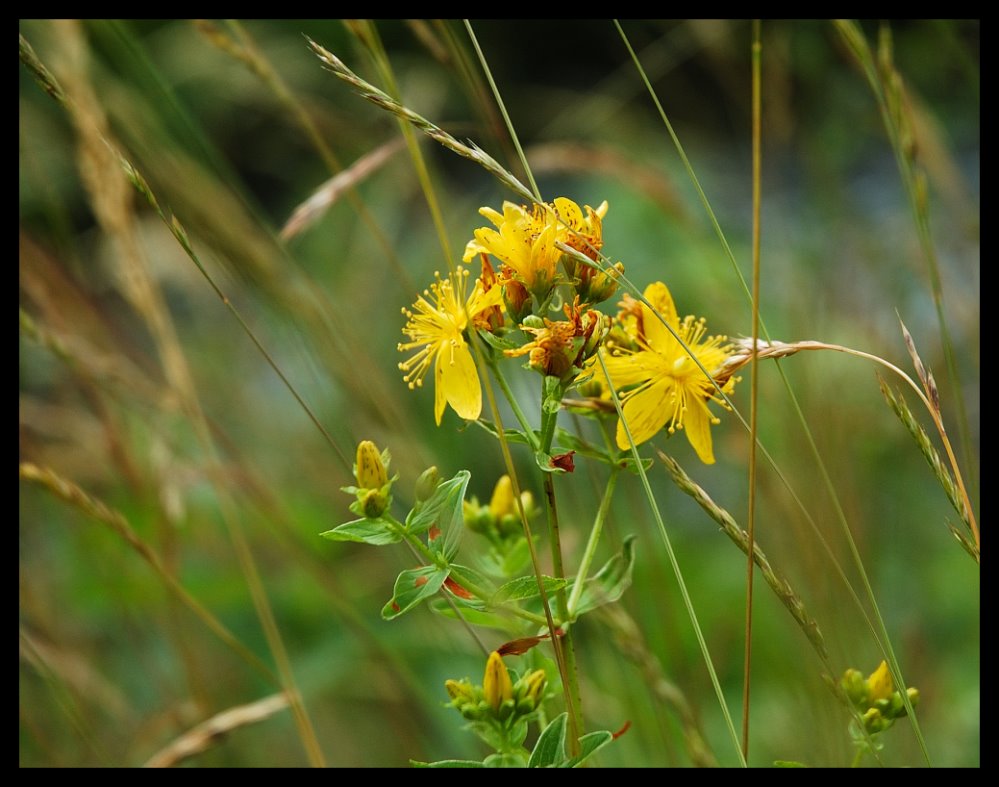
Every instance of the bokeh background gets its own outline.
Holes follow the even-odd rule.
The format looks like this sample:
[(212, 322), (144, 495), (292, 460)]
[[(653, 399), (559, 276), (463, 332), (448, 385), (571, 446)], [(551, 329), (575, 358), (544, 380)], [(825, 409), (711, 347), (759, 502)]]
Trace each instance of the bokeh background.
[[(400, 148), (290, 239), (278, 234), (296, 208), (336, 172), (401, 137), (398, 123), (324, 70), (303, 37), (313, 38), (370, 81), (386, 86), (371, 54), (374, 28), (406, 105), (522, 173), (462, 23), (380, 20), (371, 28), (330, 20), (223, 22), (21, 21), (20, 32), (74, 100), (73, 114), (51, 99), (22, 65), (19, 77), (19, 453), (21, 462), (50, 469), (119, 513), (168, 573), (268, 665), (274, 665), (238, 544), (250, 552), (326, 761), (334, 766), (386, 766), (487, 753), (445, 704), (444, 679), (481, 676), (484, 658), (461, 627), (422, 608), (390, 624), (378, 616), (409, 553), (323, 541), (317, 534), (351, 518), (344, 493), (356, 441), (369, 438), (392, 451), (400, 513), (422, 468), (471, 471), (470, 493), (487, 499), (504, 466), (495, 440), (449, 414), (435, 427), (430, 387), (411, 393), (398, 372), (401, 312), (446, 264), (411, 157)], [(960, 389), (948, 374), (925, 254), (875, 96), (832, 23), (781, 20), (763, 24), (762, 316), (773, 338), (815, 339), (871, 352), (911, 371), (898, 320), (903, 319), (939, 384), (943, 410), (977, 508), (980, 398), (979, 23), (953, 20), (860, 25), (872, 47), (889, 30), (912, 126), (911, 160), (927, 174), (931, 224)], [(909, 684), (920, 688), (919, 720), (934, 765), (978, 766), (980, 750), (979, 569), (946, 530), (954, 512), (911, 438), (884, 403), (872, 363), (832, 353), (810, 353), (782, 363), (836, 489), (834, 504), (776, 368), (760, 367), (760, 436), (808, 516), (768, 464), (759, 470), (757, 539), (818, 620), (837, 669), (873, 670), (882, 655), (808, 518), (860, 589), (836, 511), (842, 505)], [(140, 764), (213, 715), (278, 691), (205, 626), (121, 535), (39, 483), (21, 480), (19, 506), (19, 761), (22, 766), (131, 766)], [(501, 20), (472, 25), (543, 195), (595, 206), (608, 199), (604, 250), (637, 284), (667, 281), (682, 314), (704, 315), (712, 333), (749, 334), (749, 301), (618, 32), (610, 21)], [(622, 621), (594, 615), (575, 627), (588, 727), (630, 730), (598, 756), (603, 766), (689, 765), (679, 716), (656, 688), (657, 675), (679, 689), (718, 764), (737, 762), (662, 545), (636, 476), (620, 482), (598, 564), (630, 533), (638, 535), (634, 584), (621, 601), (646, 662), (614, 639)], [(746, 277), (751, 271), (750, 25), (733, 20), (625, 22), (624, 26)], [(817, 766), (849, 765), (848, 716), (823, 681), (821, 664), (785, 610), (760, 582), (756, 590), (750, 764), (794, 760)], [(658, 461), (649, 475), (733, 714), (740, 715), (745, 558), (670, 480)], [(421, 140), (455, 257), (484, 221), (476, 211), (515, 197), (474, 163)], [(183, 766), (305, 766), (306, 749), (287, 709), (217, 737)], [(714, 435), (717, 465), (702, 466), (684, 438), (657, 441), (742, 525), (746, 524), (748, 434), (725, 413)], [(157, 214), (122, 178), (92, 129), (112, 137), (164, 208), (179, 219), (202, 263), (333, 439), (327, 443)], [(569, 567), (577, 564), (605, 480), (602, 468), (581, 458), (573, 475), (558, 479)], [(910, 726), (903, 721), (884, 736), (886, 765), (924, 764)], [(537, 380), (510, 361), (508, 374), (523, 405), (536, 413)], [(515, 453), (522, 484), (540, 494), (531, 456)], [(748, 372), (734, 401), (748, 415)]]

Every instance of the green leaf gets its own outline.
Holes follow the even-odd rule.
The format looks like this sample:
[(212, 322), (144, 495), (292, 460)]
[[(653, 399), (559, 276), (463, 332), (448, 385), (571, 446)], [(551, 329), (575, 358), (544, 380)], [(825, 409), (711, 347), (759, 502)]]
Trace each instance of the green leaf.
[[(523, 576), (506, 583), (497, 590), (490, 600), (491, 604), (499, 604), (506, 601), (517, 601), (540, 597), (536, 576)], [(568, 583), (566, 579), (547, 576), (541, 576), (546, 595), (550, 595), (565, 587)]]
[[(582, 456), (599, 461), (610, 466), (621, 466), (633, 472), (637, 472), (635, 461), (631, 455), (611, 454), (573, 434), (561, 427), (557, 427), (555, 433), (555, 452), (563, 452), (567, 450), (574, 450)], [(642, 464), (645, 470), (649, 470), (653, 464), (653, 458), (642, 459)]]
[(537, 465), (543, 472), (560, 474), (566, 472), (565, 470), (557, 466), (553, 463), (551, 455), (541, 450), (535, 452), (535, 460)]
[[(511, 443), (516, 443), (530, 445), (531, 441), (525, 433), (519, 430), (513, 429), (505, 429), (503, 433), (506, 440)], [(498, 439), (499, 435), (499, 431), (493, 423), (485, 419), (479, 418), (475, 423)], [(534, 432), (536, 441), (540, 439), (540, 434), (536, 429)]]
[(510, 576), (518, 573), (525, 568), (530, 561), (530, 553), (529, 542), (525, 537), (521, 536), (503, 557), (500, 565), (500, 569), (503, 576)]
[(499, 336), (488, 331), (479, 331), (478, 336), (491, 346), (502, 351), (516, 349), (520, 348), (526, 341), (519, 342), (507, 336)]
[[(490, 579), (480, 572), (467, 566), (453, 563), (450, 567), (451, 571), (450, 575), (452, 579), (460, 585), (465, 586), (474, 586), (490, 594), (494, 588), (494, 584)], [(465, 603), (470, 603), (467, 599)], [(481, 602), (485, 602), (484, 598)]]
[(621, 552), (611, 558), (596, 575), (586, 580), (575, 613), (577, 617), (585, 612), (618, 600), (631, 583), (635, 559), (634, 548), (635, 535), (628, 535), (623, 542)]
[(448, 575), (448, 570), (433, 566), (425, 566), (415, 569), (405, 570), (398, 575), (395, 584), (393, 596), (381, 611), (382, 619), (391, 620), (407, 612), (422, 601), (436, 593), (440, 588)]
[(463, 508), (463, 501), (470, 475), (469, 471), (463, 469), (452, 478), (439, 484), (429, 499), (417, 509), (412, 510), (407, 518), (407, 527), (412, 534), (421, 534), (436, 525), (441, 532), (441, 537), (435, 540), (432, 545), (449, 560), (457, 551), (458, 542), (464, 529)]
[(615, 738), (611, 732), (604, 730), (587, 734), (579, 739), (580, 750), (580, 754), (567, 761), (562, 767), (570, 768), (574, 768), (579, 766), (597, 751), (612, 741)]
[(445, 760), (433, 762), (423, 762), (410, 760), (411, 766), (418, 768), (481, 768), (485, 767), (483, 763), (475, 760), (456, 760)]
[[(456, 604), (460, 610), (461, 617), (470, 624), (499, 629), (505, 632), (511, 632), (512, 618), (466, 606), (461, 600), (455, 599)], [(446, 618), (457, 619), (458, 617), (453, 607), (444, 599), (436, 599), (430, 602), (430, 607), (432, 611)]]
[(395, 525), (384, 519), (380, 518), (376, 519), (363, 518), (342, 524), (331, 530), (321, 533), (321, 537), (334, 541), (347, 541), (365, 543), (373, 545), (385, 545), (399, 542), (403, 538)]
[(486, 757), (483, 762), (483, 766), (489, 768), (521, 768), (525, 767), (524, 759), (512, 753), (496, 753)]
[(540, 735), (530, 756), (528, 767), (538, 768), (543, 767), (556, 767), (565, 760), (564, 748), (566, 733), (567, 712), (563, 712), (549, 723)]
[(803, 763), (795, 761), (781, 760), (774, 760), (774, 766), (780, 768), (807, 768), (808, 766)]

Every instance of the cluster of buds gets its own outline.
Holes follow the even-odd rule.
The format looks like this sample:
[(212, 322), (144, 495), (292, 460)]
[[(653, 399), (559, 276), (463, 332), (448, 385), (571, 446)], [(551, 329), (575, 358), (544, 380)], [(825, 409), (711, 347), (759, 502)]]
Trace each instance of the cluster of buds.
[(567, 385), (581, 373), (587, 361), (595, 354), (608, 330), (610, 323), (609, 319), (598, 311), (582, 308), (577, 294), (572, 304), (565, 304), (564, 311), (568, 320), (555, 321), (531, 315), (521, 324), (521, 330), (534, 336), (534, 340), (514, 350), (506, 350), (505, 355), (512, 357), (528, 354), (530, 368), (546, 376), (558, 378)]
[(453, 706), (469, 721), (511, 722), (534, 712), (543, 700), (547, 681), (544, 670), (534, 670), (513, 681), (502, 658), (496, 650), (488, 656), (482, 686), (473, 686), (468, 679), (446, 681), (445, 686)]
[[(849, 668), (842, 677), (840, 684), (844, 694), (858, 712), (866, 732), (872, 735), (888, 729), (896, 719), (906, 716), (906, 708), (900, 692), (894, 689), (891, 675), (886, 662), (882, 661), (877, 669), (866, 680), (860, 671)], [(912, 705), (918, 703), (919, 693), (915, 687), (906, 688), (906, 693)]]
[[(470, 530), (484, 535), (497, 544), (517, 537), (523, 534), (520, 513), (510, 477), (504, 474), (497, 482), (488, 505), (481, 505), (475, 496), (463, 502), (463, 516), (465, 524)], [(520, 496), (520, 503), (527, 518), (531, 518), (537, 511), (531, 491), (524, 490)]]
[(350, 510), (356, 514), (372, 519), (377, 519), (387, 510), (391, 502), (391, 486), (398, 476), (388, 478), (388, 466), (390, 462), (390, 455), (388, 449), (380, 453), (373, 442), (366, 440), (360, 442), (357, 448), (356, 460), (353, 468), (357, 486), (342, 487), (342, 491), (356, 495), (356, 501), (350, 505)]

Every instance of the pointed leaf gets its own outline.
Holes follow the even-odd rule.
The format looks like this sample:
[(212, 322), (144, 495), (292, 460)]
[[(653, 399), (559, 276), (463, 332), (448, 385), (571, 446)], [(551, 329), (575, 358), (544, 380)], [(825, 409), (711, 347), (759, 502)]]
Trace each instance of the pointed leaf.
[[(452, 564), (450, 567), (450, 578), (462, 586), (473, 586), (490, 594), (494, 588), (494, 584), (490, 579), (480, 572), (470, 567), (458, 564)], [(469, 599), (468, 603), (483, 602), (486, 600)]]
[(579, 739), (580, 749), (580, 754), (568, 760), (563, 767), (572, 768), (577, 767), (580, 765), (597, 751), (609, 743), (614, 739), (614, 735), (608, 731), (604, 730), (587, 734)]
[[(517, 601), (539, 597), (540, 594), (536, 577), (532, 576), (523, 576), (508, 582), (499, 588), (490, 600), (494, 604), (499, 604), (506, 601)], [(543, 575), (542, 582), (547, 596), (553, 594), (567, 585), (567, 580)]]
[[(512, 621), (510, 617), (480, 610), (467, 606), (456, 600), (456, 605), (460, 611), (461, 618), (473, 625), (489, 627), (509, 632)], [(430, 607), (433, 612), (447, 618), (454, 619), (458, 617), (453, 607), (444, 599), (436, 599), (430, 602)]]
[(475, 760), (445, 760), (433, 762), (423, 762), (410, 760), (411, 766), (418, 768), (481, 768), (485, 767), (483, 763)]
[[(513, 429), (504, 429), (504, 436), (507, 442), (531, 445), (531, 441), (525, 433), (519, 430)], [(485, 419), (481, 418), (474, 422), (495, 437), (499, 438), (499, 431), (493, 423)], [(539, 439), (539, 432), (535, 431), (535, 440)]]
[(383, 608), (381, 612), (383, 619), (390, 620), (402, 615), (439, 590), (448, 575), (448, 570), (433, 566), (424, 566), (419, 568), (407, 570), (400, 573), (396, 580), (393, 597)]
[(549, 724), (540, 735), (530, 756), (528, 767), (556, 767), (565, 760), (564, 746), (566, 733), (567, 712), (564, 712), (553, 720)]
[(486, 757), (482, 764), (488, 768), (521, 768), (525, 767), (523, 758), (513, 753), (496, 753)]
[(575, 613), (577, 617), (585, 612), (618, 600), (631, 583), (635, 558), (634, 549), (635, 535), (629, 535), (624, 540), (621, 551), (607, 562), (596, 575), (586, 580)]
[(373, 545), (385, 545), (395, 543), (401, 540), (402, 536), (398, 531), (396, 526), (384, 519), (377, 519), (363, 518), (342, 524), (331, 530), (321, 533), (321, 537), (334, 541), (347, 541), (365, 543)]

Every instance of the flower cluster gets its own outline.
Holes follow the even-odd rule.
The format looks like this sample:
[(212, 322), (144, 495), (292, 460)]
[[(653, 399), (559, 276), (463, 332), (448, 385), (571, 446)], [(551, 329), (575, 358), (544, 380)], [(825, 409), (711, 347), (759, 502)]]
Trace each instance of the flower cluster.
[[(871, 735), (884, 731), (893, 725), (895, 720), (905, 716), (907, 712), (900, 692), (894, 689), (892, 678), (886, 662), (883, 659), (878, 668), (865, 679), (860, 671), (849, 668), (842, 677), (840, 684), (844, 694), (860, 715), (865, 731)], [(911, 704), (915, 705), (920, 697), (917, 688), (909, 687), (906, 692)]]
[(481, 687), (473, 684), (467, 679), (461, 681), (447, 680), (445, 686), (453, 706), (467, 719), (474, 721), (501, 722), (508, 724), (533, 713), (543, 700), (547, 683), (545, 671), (536, 669), (513, 681), (498, 651), (492, 651), (488, 658)]
[[(725, 407), (737, 381), (731, 359), (737, 348), (723, 336), (706, 336), (705, 320), (679, 316), (667, 286), (659, 281), (647, 287), (641, 299), (624, 294), (620, 312), (613, 320), (592, 307), (614, 294), (624, 266), (609, 264), (603, 256), (603, 222), (609, 208), (605, 200), (596, 210), (561, 197), (529, 207), (504, 202), (502, 212), (484, 206), (480, 211), (494, 226), (477, 228), (462, 258), (467, 263), (478, 257), (483, 271), (466, 298), (468, 271), (460, 268), (446, 279), (438, 278), (417, 300), (402, 332), (409, 338), (398, 349), (417, 352), (400, 365), (411, 388), (420, 386), (430, 367), (434, 367), (436, 421), (439, 426), (447, 404), (464, 420), (478, 420), (483, 405), (478, 370), (469, 346), (470, 332), (481, 333), (490, 364), (500, 357), (528, 356), (528, 368), (557, 381), (564, 391), (576, 385), (585, 385), (609, 406), (611, 383), (620, 396), (623, 417), (617, 425), (616, 442), (621, 451), (646, 441), (664, 429), (671, 435), (682, 428), (702, 462), (714, 463), (710, 425), (720, 422), (707, 406), (713, 401)], [(549, 315), (561, 294), (565, 319), (553, 320)], [(605, 348), (606, 375), (595, 354)]]

